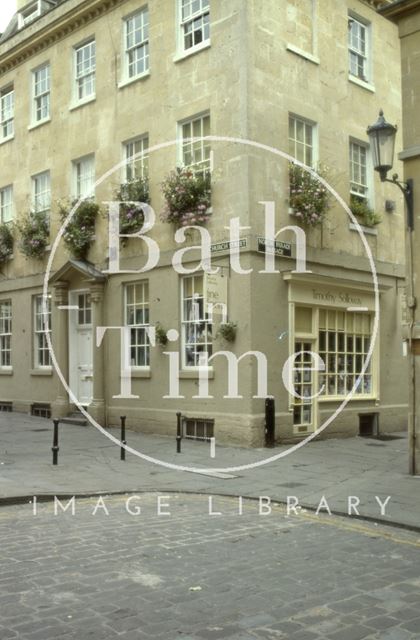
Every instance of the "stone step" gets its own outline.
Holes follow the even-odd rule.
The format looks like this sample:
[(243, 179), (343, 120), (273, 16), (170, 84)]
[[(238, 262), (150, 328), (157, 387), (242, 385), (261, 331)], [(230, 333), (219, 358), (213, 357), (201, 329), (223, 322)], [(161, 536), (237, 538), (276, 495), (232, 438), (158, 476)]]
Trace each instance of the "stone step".
[(60, 419), (60, 422), (66, 424), (72, 424), (82, 426), (86, 426), (88, 423), (88, 421), (82, 413), (76, 411), (69, 414), (65, 417)]

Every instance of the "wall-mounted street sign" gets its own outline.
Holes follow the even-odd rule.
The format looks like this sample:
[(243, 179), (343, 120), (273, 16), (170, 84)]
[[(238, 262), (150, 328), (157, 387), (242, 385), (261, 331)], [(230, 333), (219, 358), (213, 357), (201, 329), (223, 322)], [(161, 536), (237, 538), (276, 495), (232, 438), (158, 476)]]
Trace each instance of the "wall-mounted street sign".
[(211, 245), (211, 251), (212, 253), (224, 251), (228, 251), (235, 248), (247, 248), (247, 238), (240, 238), (239, 241), (222, 241)]
[(292, 246), (290, 243), (279, 241), (274, 241), (274, 247), (272, 241), (267, 241), (267, 239), (262, 237), (258, 237), (258, 252), (265, 253), (273, 253), (277, 256), (286, 257), (292, 257)]

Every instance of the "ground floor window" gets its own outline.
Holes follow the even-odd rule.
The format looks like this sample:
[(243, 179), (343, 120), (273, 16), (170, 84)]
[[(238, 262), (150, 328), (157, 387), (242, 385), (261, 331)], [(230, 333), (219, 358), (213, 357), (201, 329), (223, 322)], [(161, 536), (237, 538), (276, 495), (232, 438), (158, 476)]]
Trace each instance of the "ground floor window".
[(294, 376), (294, 388), (296, 396), (294, 397), (293, 418), (294, 426), (301, 427), (306, 431), (306, 426), (311, 425), (313, 420), (312, 412), (313, 410), (312, 402), (313, 390), (313, 372), (311, 369), (313, 366), (311, 353), (313, 350), (313, 346), (311, 342), (299, 341), (295, 341), (295, 355), (293, 372)]
[(49, 296), (47, 300), (46, 317), (44, 323), (44, 314), (43, 295), (35, 296), (34, 307), (34, 359), (35, 367), (38, 368), (51, 367), (51, 359), (47, 341), (45, 326), (47, 326), (47, 331), (51, 333), (51, 297)]
[(204, 275), (185, 276), (182, 280), (182, 338), (183, 366), (190, 367), (198, 367), (202, 361), (203, 356), (211, 357), (212, 353), (212, 326), (211, 321), (207, 312), (204, 289)]
[(130, 327), (129, 360), (131, 367), (150, 367), (150, 346), (147, 331), (149, 324), (149, 287), (147, 282), (141, 282), (139, 283), (127, 284), (125, 288), (125, 319), (126, 325)]
[(319, 354), (326, 366), (325, 372), (319, 376), (320, 389), (324, 396), (346, 396), (352, 389), (360, 376), (360, 380), (355, 390), (355, 394), (371, 395), (373, 390), (372, 381), (372, 362), (369, 363), (365, 373), (361, 375), (364, 364), (370, 347), (371, 333), (371, 316), (367, 313), (359, 313), (329, 310), (319, 310)]
[(0, 367), (11, 367), (12, 362), (11, 357), (11, 347), (12, 325), (12, 304), (10, 300), (0, 301)]

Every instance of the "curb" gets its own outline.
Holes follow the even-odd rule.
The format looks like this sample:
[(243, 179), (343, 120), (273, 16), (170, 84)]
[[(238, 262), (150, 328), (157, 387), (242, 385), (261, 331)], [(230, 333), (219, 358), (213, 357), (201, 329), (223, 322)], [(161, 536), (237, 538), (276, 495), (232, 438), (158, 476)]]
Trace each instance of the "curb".
[[(133, 489), (116, 491), (107, 491), (68, 493), (49, 493), (35, 494), (38, 503), (44, 503), (53, 502), (54, 498), (61, 500), (65, 499), (69, 500), (73, 497), (76, 499), (85, 499), (103, 496), (115, 496), (133, 494), (143, 495), (141, 494), (159, 493), (183, 495), (182, 494), (206, 496), (210, 494), (188, 490), (176, 490), (172, 489), (158, 489), (137, 490)], [(411, 525), (404, 523), (379, 517), (356, 515), (350, 515), (346, 512), (331, 509), (331, 515), (347, 519), (371, 523), (383, 526), (396, 528), (416, 533), (420, 533), (420, 526)], [(15, 506), (26, 504), (31, 504), (34, 495), (22, 495), (20, 496), (0, 497), (0, 507)], [(212, 492), (211, 495), (228, 498), (236, 498), (241, 497), (237, 494)], [(300, 504), (301, 510), (305, 510), (316, 514), (316, 507), (304, 504)], [(272, 505), (287, 506), (287, 502), (279, 500), (272, 499)], [(257, 502), (259, 497), (240, 494), (242, 498)], [(324, 511), (321, 515), (328, 515)]]

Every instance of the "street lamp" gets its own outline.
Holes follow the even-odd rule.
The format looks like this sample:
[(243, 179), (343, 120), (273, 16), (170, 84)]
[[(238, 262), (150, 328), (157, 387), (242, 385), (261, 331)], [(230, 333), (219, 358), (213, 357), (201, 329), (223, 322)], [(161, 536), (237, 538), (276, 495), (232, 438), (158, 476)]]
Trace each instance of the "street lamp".
[(369, 139), (374, 168), (379, 174), (382, 182), (390, 182), (396, 184), (403, 193), (405, 199), (407, 214), (407, 253), (406, 268), (407, 290), (407, 304), (409, 316), (408, 330), (409, 386), (409, 471), (413, 476), (417, 471), (416, 435), (417, 408), (416, 387), (416, 366), (413, 348), (414, 330), (416, 323), (416, 307), (413, 253), (414, 210), (413, 189), (413, 179), (408, 179), (404, 182), (398, 180), (398, 174), (394, 174), (391, 179), (386, 178), (388, 171), (392, 169), (397, 128), (386, 121), (382, 110), (380, 110), (378, 119), (376, 123), (368, 127), (367, 132)]
[(394, 174), (391, 179), (386, 178), (388, 171), (392, 169), (393, 163), (396, 133), (397, 127), (387, 122), (384, 117), (383, 110), (381, 109), (376, 123), (368, 127), (367, 132), (369, 139), (374, 169), (379, 172), (381, 181), (394, 183), (400, 188), (404, 195), (407, 208), (407, 226), (412, 231), (414, 226), (413, 180), (408, 178), (406, 182), (398, 181), (398, 174)]

